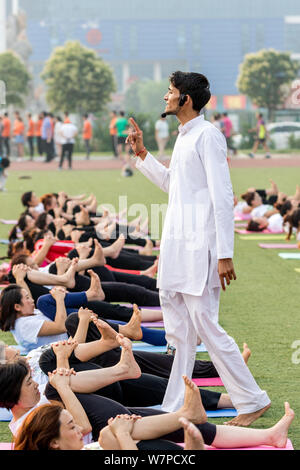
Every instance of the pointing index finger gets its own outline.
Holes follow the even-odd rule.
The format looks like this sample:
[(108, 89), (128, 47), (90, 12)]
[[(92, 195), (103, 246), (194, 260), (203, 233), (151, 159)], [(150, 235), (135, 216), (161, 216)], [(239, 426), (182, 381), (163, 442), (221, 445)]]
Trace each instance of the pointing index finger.
[(130, 118), (129, 120), (130, 122), (133, 126), (137, 132), (141, 132), (141, 131), (138, 125), (133, 118)]

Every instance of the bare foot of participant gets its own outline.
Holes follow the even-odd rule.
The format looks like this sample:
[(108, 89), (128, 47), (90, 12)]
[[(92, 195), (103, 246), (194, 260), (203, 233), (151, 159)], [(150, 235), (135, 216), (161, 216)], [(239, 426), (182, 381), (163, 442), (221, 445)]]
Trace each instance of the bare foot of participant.
[(194, 383), (194, 382), (187, 377), (183, 375), (183, 379), (185, 383), (185, 392), (184, 403), (182, 407), (176, 412), (179, 416), (179, 417), (183, 417), (195, 424), (201, 424), (207, 422), (207, 416), (204, 408), (202, 402), (200, 392), (198, 388)]
[(185, 418), (181, 417), (183, 418), (179, 418), (179, 421), (184, 429), (184, 439), (185, 445), (184, 450), (205, 450), (205, 447), (202, 435), (200, 431), (195, 425)]
[(69, 289), (74, 289), (75, 285), (75, 275), (77, 271), (78, 265), (78, 258), (73, 258), (70, 266), (66, 273), (62, 276), (64, 285)]
[(147, 239), (145, 247), (142, 248), (139, 252), (141, 255), (152, 256), (153, 252), (153, 247), (154, 249), (153, 242), (149, 239)]
[(119, 363), (115, 366), (120, 370), (120, 374), (123, 378), (123, 380), (128, 379), (133, 379), (141, 377), (141, 370), (139, 366), (135, 360), (134, 356), (132, 352), (132, 342), (127, 338), (125, 338), (120, 334), (117, 335), (117, 340), (122, 349)]
[(105, 257), (109, 257), (113, 259), (117, 259), (119, 257), (120, 253), (123, 248), (125, 244), (125, 238), (123, 234), (121, 234), (117, 240), (109, 247), (104, 248), (103, 251)]
[(146, 270), (140, 272), (141, 275), (147, 276), (151, 278), (155, 278), (153, 277), (157, 274), (158, 268), (158, 260), (156, 260), (152, 266)]
[(269, 429), (269, 441), (267, 445), (273, 446), (278, 448), (282, 448), (286, 447), (288, 432), (290, 426), (294, 418), (295, 414), (293, 410), (290, 407), (289, 403), (285, 401), (285, 415), (281, 419), (276, 425)]
[(251, 355), (251, 351), (247, 344), (245, 342), (243, 345), (243, 350), (242, 355), (246, 364), (247, 364), (249, 359)]
[(119, 343), (117, 339), (117, 333), (109, 324), (102, 320), (97, 318), (98, 317), (93, 317), (93, 322), (99, 331), (101, 335), (101, 337), (100, 341), (103, 342), (107, 343), (111, 349), (113, 349), (119, 347)]
[(104, 266), (106, 263), (106, 259), (104, 255), (103, 248), (99, 242), (99, 241), (95, 239), (94, 242), (94, 246), (95, 248), (94, 253), (91, 259), (92, 259), (95, 264), (95, 266)]
[(87, 270), (88, 274), (90, 275), (91, 281), (89, 289), (86, 292), (86, 294), (88, 301), (102, 301), (105, 299), (105, 295), (102, 289), (101, 284), (99, 277), (94, 271), (90, 270)]
[(241, 414), (236, 417), (232, 420), (228, 422), (224, 422), (224, 425), (234, 426), (247, 427), (249, 426), (260, 417), (270, 408), (271, 404), (271, 403), (265, 407), (255, 412), (246, 414)]
[(143, 335), (141, 327), (142, 317), (142, 316), (141, 312), (136, 304), (134, 304), (133, 307), (133, 314), (129, 322), (125, 325), (119, 325), (119, 332), (128, 338), (135, 341), (139, 341), (142, 339)]

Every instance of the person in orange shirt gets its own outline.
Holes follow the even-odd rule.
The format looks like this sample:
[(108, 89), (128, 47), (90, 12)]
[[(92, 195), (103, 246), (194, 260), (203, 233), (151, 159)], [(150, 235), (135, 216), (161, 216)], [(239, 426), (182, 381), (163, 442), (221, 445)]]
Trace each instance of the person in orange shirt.
[(43, 155), (43, 148), (42, 141), (41, 132), (43, 121), (43, 115), (41, 112), (38, 117), (38, 120), (35, 125), (35, 135), (37, 143), (37, 149), (40, 157), (44, 156)]
[(85, 143), (86, 151), (86, 160), (89, 160), (91, 151), (90, 141), (91, 141), (93, 134), (92, 124), (91, 123), (88, 118), (88, 114), (86, 114), (84, 115), (83, 134), (83, 139)]
[(10, 154), (10, 147), (11, 127), (11, 122), (8, 116), (8, 113), (5, 113), (3, 119), (2, 124), (3, 128), (2, 130), (3, 144), (6, 151), (6, 155), (5, 155), (9, 160)]
[(111, 119), (109, 127), (110, 135), (111, 135), (113, 152), (115, 157), (118, 158), (118, 141), (116, 123), (117, 119), (117, 115), (116, 111), (112, 111), (110, 117), (111, 115)]
[(22, 160), (24, 156), (24, 150), (25, 136), (24, 138), (25, 130), (25, 126), (21, 117), (16, 112), (16, 119), (14, 123), (13, 133), (15, 137), (15, 142), (17, 145), (17, 153), (18, 161)]
[(67, 112), (65, 112), (64, 115), (64, 124), (70, 124), (71, 122), (69, 117), (69, 113)]
[(27, 139), (29, 147), (30, 155), (30, 160), (32, 161), (34, 157), (34, 146), (35, 126), (35, 122), (33, 121), (31, 113), (29, 113), (27, 117), (28, 119)]

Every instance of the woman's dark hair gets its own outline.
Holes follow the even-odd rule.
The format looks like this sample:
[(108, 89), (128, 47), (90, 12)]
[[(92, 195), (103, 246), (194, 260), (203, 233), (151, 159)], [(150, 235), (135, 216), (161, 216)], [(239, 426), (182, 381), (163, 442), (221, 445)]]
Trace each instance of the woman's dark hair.
[(0, 407), (8, 409), (12, 409), (19, 401), (21, 392), (21, 388), (24, 380), (30, 370), (29, 366), (24, 358), (20, 358), (16, 361), (12, 362), (8, 362), (4, 364), (0, 364)]
[[(7, 257), (10, 259), (17, 253), (21, 251), (25, 251), (24, 244), (24, 240), (16, 242), (10, 242), (8, 250)], [(29, 256), (29, 252), (28, 250), (28, 254)]]
[(29, 202), (31, 201), (32, 197), (32, 191), (28, 192), (27, 192), (23, 194), (21, 198), (21, 203), (22, 201), (23, 206), (28, 207), (29, 207)]
[(47, 228), (47, 219), (48, 213), (46, 212), (42, 212), (38, 217), (35, 223), (36, 227), (40, 229), (41, 230), (43, 230)]
[(277, 206), (277, 208), (280, 212), (280, 214), (283, 218), (287, 213), (287, 212), (291, 210), (292, 208), (292, 204), (289, 200), (283, 203), (284, 204), (279, 205), (280, 207)]
[(255, 197), (255, 193), (253, 192), (248, 192), (242, 195), (241, 196), (242, 199), (246, 201), (247, 205), (251, 207), (252, 205), (252, 203)]
[(293, 232), (293, 228), (295, 228), (299, 229), (300, 227), (300, 209), (296, 209), (292, 214), (284, 216), (284, 224), (289, 224), (289, 232), (287, 238), (289, 241)]
[(247, 231), (251, 231), (258, 232), (265, 230), (264, 229), (260, 227), (259, 223), (252, 220), (250, 220), (247, 226)]
[(191, 97), (193, 104), (193, 109), (200, 112), (204, 108), (211, 98), (210, 85), (208, 79), (203, 75), (198, 73), (175, 71), (170, 77), (170, 82), (173, 86), (179, 90), (181, 95), (188, 95)]
[(60, 420), (61, 414), (64, 408), (62, 404), (56, 403), (51, 403), (40, 406), (32, 411), (25, 419), (16, 437), (15, 442), (14, 450), (29, 451), (47, 451), (54, 450), (51, 446), (52, 441), (59, 438), (61, 422)]
[(15, 309), (15, 304), (22, 304), (22, 288), (16, 284), (12, 284), (3, 289), (0, 296), (0, 327), (2, 331), (7, 332), (14, 328), (17, 315), (18, 312)]

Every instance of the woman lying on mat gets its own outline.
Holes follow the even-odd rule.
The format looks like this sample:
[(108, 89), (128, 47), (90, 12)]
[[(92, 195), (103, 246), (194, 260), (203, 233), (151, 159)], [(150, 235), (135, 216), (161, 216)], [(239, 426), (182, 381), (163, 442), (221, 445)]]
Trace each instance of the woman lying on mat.
[[(18, 285), (11, 284), (2, 291), (0, 298), (0, 326), (3, 331), (11, 331), (17, 343), (21, 346), (23, 351), (28, 353), (32, 349), (56, 341), (67, 339), (65, 323), (67, 316), (79, 310), (81, 306), (88, 307), (94, 307), (99, 316), (103, 310), (103, 305), (99, 300), (99, 277), (91, 272), (92, 280), (90, 287), (86, 292), (78, 293), (67, 293), (63, 287), (56, 287), (50, 291), (51, 302), (44, 295), (38, 301), (36, 310), (33, 298), (25, 281), (26, 269), (20, 264), (14, 271)], [(126, 319), (125, 323), (121, 320), (112, 318), (117, 324), (118, 331), (134, 340), (142, 340), (151, 344), (160, 345), (166, 345), (165, 334), (163, 330), (158, 330), (141, 327), (131, 331), (126, 325), (127, 322), (136, 323), (154, 318), (151, 313), (157, 317), (161, 317), (161, 312), (145, 309), (139, 310), (135, 308), (120, 307), (108, 304), (106, 311), (109, 320), (109, 314), (122, 316)], [(138, 310), (138, 322), (135, 318)]]
[[(149, 276), (141, 275), (133, 275), (126, 273), (116, 273), (112, 276), (104, 265), (102, 248), (97, 241), (99, 248), (96, 246), (93, 256), (89, 258), (86, 257), (86, 252), (84, 252), (84, 258), (80, 257), (76, 266), (76, 273), (73, 287), (69, 282), (68, 290), (72, 292), (82, 292), (89, 289), (91, 282), (90, 271), (98, 277), (99, 281), (99, 301), (104, 300), (108, 303), (115, 302), (136, 303), (143, 307), (160, 307), (160, 303), (159, 294), (156, 285), (156, 280)], [(66, 274), (70, 268), (72, 261), (69, 257), (63, 257), (57, 258), (55, 262), (44, 268), (39, 268), (34, 258), (26, 253), (21, 252), (14, 256), (11, 262), (12, 271), (15, 265), (24, 264), (29, 268), (27, 277), (31, 283), (29, 287), (36, 303), (37, 297), (49, 293), (49, 285), (57, 285), (55, 276), (61, 276)], [(15, 283), (15, 279), (11, 271), (9, 278), (11, 283)], [(45, 286), (39, 290), (38, 285)], [(87, 250), (90, 251), (90, 247), (83, 250)], [(84, 251), (80, 251), (80, 256), (83, 252)]]
[[(15, 450), (82, 450), (86, 448), (109, 450), (183, 450), (179, 443), (185, 441), (185, 450), (203, 450), (205, 444), (222, 449), (255, 447), (264, 445), (282, 448), (286, 446), (289, 428), (294, 418), (294, 412), (290, 408), (289, 404), (285, 402), (285, 416), (274, 426), (267, 429), (250, 429), (211, 424), (207, 422), (207, 417), (201, 399), (199, 391), (192, 381), (184, 377), (186, 389), (183, 407), (173, 413), (166, 413), (148, 409), (148, 413), (144, 417), (137, 411), (124, 408), (124, 412), (115, 414), (108, 420), (108, 425), (101, 430), (98, 441), (101, 447), (85, 445), (86, 440), (92, 440), (91, 427), (88, 415), (78, 401), (70, 386), (70, 381), (73, 377), (68, 370), (60, 370), (49, 374), (49, 379), (52, 384), (59, 392), (64, 406), (57, 404), (48, 404), (35, 408), (26, 418), (19, 430), (15, 440)], [(46, 434), (44, 423), (53, 423), (47, 429)], [(196, 427), (195, 431), (192, 425)]]
[[(89, 369), (83, 368), (73, 372), (70, 378), (70, 387), (88, 415), (94, 440), (97, 440), (100, 432), (106, 425), (109, 418), (120, 414), (135, 413), (136, 411), (143, 416), (163, 414), (159, 411), (148, 407), (159, 405), (162, 401), (167, 385), (167, 380), (142, 373), (132, 353), (131, 341), (121, 335), (116, 335), (116, 340), (122, 350), (119, 362), (113, 366), (104, 368), (95, 367)], [(15, 435), (29, 412), (39, 405), (54, 400), (65, 400), (61, 389), (56, 387), (51, 380), (52, 372), (48, 371), (50, 379), (45, 389), (45, 394), (42, 398), (38, 385), (33, 379), (31, 369), (26, 360), (18, 358), (13, 362), (7, 362), (0, 365), (0, 406), (11, 410), (13, 417), (10, 427), (11, 431)], [(58, 343), (51, 346), (57, 358), (58, 370), (64, 369), (69, 365), (68, 358), (74, 349), (81, 347), (73, 341)], [(215, 409), (221, 394), (207, 390), (201, 390), (201, 398), (206, 409)], [(107, 339), (102, 341), (102, 350), (112, 347), (108, 339)]]
[(262, 231), (266, 229), (270, 232), (275, 233), (280, 233), (284, 232), (284, 227), (285, 223), (283, 218), (288, 215), (288, 216), (292, 214), (294, 210), (298, 205), (298, 201), (292, 200), (294, 201), (288, 201), (281, 205), (279, 212), (273, 214), (268, 217), (255, 217), (248, 223), (247, 228), (248, 231), (253, 231), (258, 232)]

